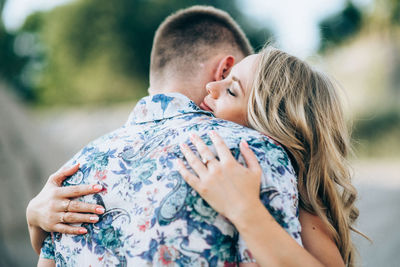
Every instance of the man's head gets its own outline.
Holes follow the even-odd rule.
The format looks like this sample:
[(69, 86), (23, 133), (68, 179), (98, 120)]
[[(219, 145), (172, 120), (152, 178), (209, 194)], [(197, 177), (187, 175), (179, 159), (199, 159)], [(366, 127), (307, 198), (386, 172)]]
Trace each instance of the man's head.
[(209, 6), (194, 6), (179, 11), (167, 17), (157, 30), (154, 38), (151, 56), (150, 75), (150, 94), (172, 91), (183, 93), (199, 104), (206, 94), (205, 83), (220, 79), (228, 72), (235, 62), (254, 52), (245, 35), (237, 23), (224, 11)]

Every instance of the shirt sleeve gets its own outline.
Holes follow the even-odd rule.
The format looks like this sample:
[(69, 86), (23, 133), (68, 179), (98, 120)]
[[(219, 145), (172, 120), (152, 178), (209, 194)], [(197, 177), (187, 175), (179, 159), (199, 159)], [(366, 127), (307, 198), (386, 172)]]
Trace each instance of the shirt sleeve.
[[(260, 193), (260, 199), (269, 212), (285, 231), (301, 245), (302, 243), (300, 236), (301, 227), (298, 218), (298, 197), (297, 180), (289, 158), (286, 152), (282, 147), (271, 140), (267, 139), (266, 141), (254, 140), (248, 142), (250, 147), (256, 155), (262, 168), (263, 172), (261, 180)], [(238, 259), (239, 262), (255, 262), (255, 261), (240, 233), (237, 247)], [(242, 156), (239, 156), (239, 162), (244, 162)]]
[(55, 254), (54, 243), (51, 237), (51, 234), (49, 234), (45, 239), (42, 245), (40, 256), (40, 258), (55, 260)]

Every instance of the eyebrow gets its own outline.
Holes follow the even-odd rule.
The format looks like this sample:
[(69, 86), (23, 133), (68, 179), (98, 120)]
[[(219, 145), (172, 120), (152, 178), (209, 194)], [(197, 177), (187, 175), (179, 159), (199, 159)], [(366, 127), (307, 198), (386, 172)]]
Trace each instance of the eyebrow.
[(232, 80), (236, 82), (238, 82), (239, 85), (243, 95), (245, 95), (244, 92), (243, 87), (240, 80), (235, 76), (232, 75)]

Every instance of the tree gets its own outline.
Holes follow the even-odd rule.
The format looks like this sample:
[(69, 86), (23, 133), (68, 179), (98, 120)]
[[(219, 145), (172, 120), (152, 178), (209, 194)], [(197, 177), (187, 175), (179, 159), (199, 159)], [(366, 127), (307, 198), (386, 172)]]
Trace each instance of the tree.
[(27, 61), (27, 57), (22, 57), (16, 54), (14, 50), (15, 35), (7, 32), (4, 26), (1, 16), (5, 2), (5, 0), (0, 0), (0, 79), (3, 80), (14, 88), (18, 94), (27, 100), (33, 100), (34, 96), (33, 92), (22, 82), (21, 75), (23, 69)]
[(345, 8), (337, 14), (334, 15), (323, 20), (319, 25), (321, 33), (321, 42), (320, 49), (322, 52), (329, 48), (340, 44), (352, 36), (360, 30), (362, 25), (362, 13), (351, 1), (347, 1)]
[(36, 13), (29, 17), (19, 34), (34, 34), (39, 43), (33, 46), (41, 47), (30, 58), (38, 64), (30, 64), (39, 67), (35, 69), (28, 69), (26, 73), (30, 73), (36, 78), (32, 80), (32, 87), (36, 88), (40, 101), (45, 104), (59, 104), (102, 103), (132, 99), (136, 99), (146, 94), (150, 59), (150, 54), (154, 32), (165, 17), (177, 9), (183, 8), (196, 4), (209, 4), (228, 11), (236, 19), (246, 27), (245, 31), (250, 32), (250, 40), (257, 46), (264, 42), (261, 38), (269, 34), (267, 30), (265, 35), (258, 34), (260, 30), (251, 28), (235, 5), (229, 0), (220, 0), (216, 1), (206, 0), (199, 1), (193, 0), (155, 0), (151, 1), (133, 0), (121, 0), (117, 3), (107, 0), (78, 0), (65, 6), (59, 7), (47, 13)]

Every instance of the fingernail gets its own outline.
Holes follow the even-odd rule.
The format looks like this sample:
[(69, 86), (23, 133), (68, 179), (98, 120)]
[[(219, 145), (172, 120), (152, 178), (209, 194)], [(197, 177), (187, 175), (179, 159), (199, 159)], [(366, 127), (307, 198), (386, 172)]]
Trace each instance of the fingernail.
[(245, 148), (248, 148), (248, 143), (243, 139), (242, 138), (241, 142)]
[(93, 184), (93, 189), (97, 191), (101, 190), (103, 187), (101, 185), (97, 184), (95, 184), (94, 186)]
[(211, 136), (215, 136), (215, 134), (216, 134), (214, 130), (212, 130), (207, 133)]
[(188, 147), (185, 143), (181, 144), (180, 145), (181, 149), (182, 149), (186, 150)]
[(96, 216), (92, 216), (88, 219), (91, 221), (98, 221), (99, 218)]
[(79, 233), (82, 234), (83, 234), (87, 233), (87, 229), (83, 228), (81, 228), (80, 230), (79, 228)]
[(176, 167), (180, 168), (182, 165), (182, 161), (180, 159), (176, 159), (175, 161), (178, 166)]
[(68, 167), (65, 168), (67, 169), (73, 169), (77, 167), (79, 168), (79, 163), (77, 163)]
[(105, 212), (105, 209), (101, 207), (98, 207), (95, 209), (96, 213), (100, 213), (101, 214)]

